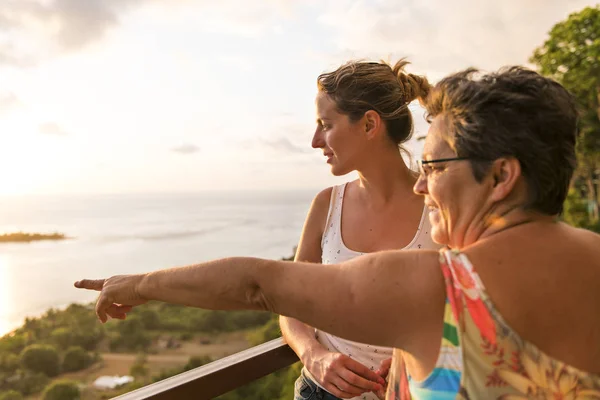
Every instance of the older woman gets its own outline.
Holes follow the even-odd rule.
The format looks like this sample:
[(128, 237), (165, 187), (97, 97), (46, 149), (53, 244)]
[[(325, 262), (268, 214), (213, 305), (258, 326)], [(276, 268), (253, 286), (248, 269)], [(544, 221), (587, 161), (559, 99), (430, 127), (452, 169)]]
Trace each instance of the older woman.
[(600, 398), (600, 236), (557, 222), (575, 165), (576, 113), (572, 98), (561, 85), (518, 66), (478, 78), (472, 70), (445, 77), (432, 91), (426, 104), (431, 123), (415, 192), (423, 195), (430, 210), (433, 239), (454, 249), (440, 252), (421, 250), (379, 252), (326, 268), (310, 263), (291, 263), (248, 258), (232, 258), (144, 274), (80, 281), (75, 286), (100, 291), (96, 312), (102, 322), (109, 316), (124, 319), (129, 308), (151, 299), (213, 309), (262, 309), (293, 317), (327, 332), (357, 341), (396, 348), (387, 397), (429, 399)]

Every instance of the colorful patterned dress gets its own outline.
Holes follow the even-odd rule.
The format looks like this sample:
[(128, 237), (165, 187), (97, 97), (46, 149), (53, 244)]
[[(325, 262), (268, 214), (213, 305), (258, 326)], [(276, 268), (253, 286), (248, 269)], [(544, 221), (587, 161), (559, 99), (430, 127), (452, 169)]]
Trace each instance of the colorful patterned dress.
[(440, 354), (434, 370), (425, 380), (417, 382), (408, 376), (399, 350), (395, 350), (386, 399), (391, 400), (435, 400), (458, 399), (462, 400), (485, 399), (508, 400), (533, 399), (542, 400), (567, 400), (600, 399), (600, 377), (574, 368), (545, 354), (534, 345), (521, 339), (507, 324), (491, 302), (478, 275), (465, 255), (459, 252), (444, 250), (440, 252), (440, 263), (445, 280), (447, 296), (442, 344)]

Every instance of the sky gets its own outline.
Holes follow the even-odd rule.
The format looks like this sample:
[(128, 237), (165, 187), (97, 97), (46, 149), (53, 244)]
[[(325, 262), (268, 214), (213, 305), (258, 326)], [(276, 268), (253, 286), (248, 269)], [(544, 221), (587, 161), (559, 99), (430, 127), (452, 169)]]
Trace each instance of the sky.
[[(193, 192), (211, 190), (266, 189), (317, 189), (349, 179), (332, 177), (321, 151), (309, 147), (315, 127), (314, 100), (317, 76), (351, 59), (394, 60), (405, 56), (412, 62), (407, 71), (425, 75), (433, 82), (450, 73), (472, 66), (490, 71), (509, 64), (525, 64), (535, 48), (543, 43), (552, 26), (570, 14), (598, 1), (572, 0), (508, 0), (500, 1), (462, 0), (218, 0), (1, 0), (0, 5), (0, 195), (156, 192)], [(412, 104), (416, 123), (416, 136), (425, 135), (427, 128), (421, 107)], [(407, 146), (418, 156), (421, 142), (413, 141)]]

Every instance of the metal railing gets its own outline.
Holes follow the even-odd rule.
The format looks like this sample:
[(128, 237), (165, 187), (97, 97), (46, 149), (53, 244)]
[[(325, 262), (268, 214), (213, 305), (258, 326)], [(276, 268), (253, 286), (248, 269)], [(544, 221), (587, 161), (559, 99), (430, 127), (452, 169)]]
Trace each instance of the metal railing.
[(123, 400), (133, 400), (146, 399), (161, 400), (174, 399), (181, 400), (190, 399), (199, 400), (210, 399), (230, 391), (299, 361), (296, 355), (286, 343), (280, 338), (232, 355), (197, 368), (177, 375), (117, 397), (114, 399)]

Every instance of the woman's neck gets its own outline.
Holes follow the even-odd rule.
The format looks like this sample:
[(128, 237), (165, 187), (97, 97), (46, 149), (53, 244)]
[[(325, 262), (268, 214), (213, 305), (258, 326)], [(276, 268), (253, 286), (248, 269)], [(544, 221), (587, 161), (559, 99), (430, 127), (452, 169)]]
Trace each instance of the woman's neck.
[(384, 204), (390, 201), (399, 194), (404, 196), (413, 194), (413, 187), (417, 179), (416, 174), (407, 167), (399, 151), (397, 150), (392, 153), (390, 152), (381, 156), (373, 157), (369, 163), (365, 163), (365, 167), (357, 170), (359, 178), (358, 185), (362, 192), (369, 200), (375, 204)]
[(497, 207), (494, 211), (487, 214), (481, 221), (479, 225), (479, 229), (472, 229), (468, 230), (463, 242), (458, 248), (463, 248), (489, 238), (499, 235), (516, 227), (529, 225), (533, 223), (553, 223), (557, 220), (556, 216), (552, 216), (544, 214), (531, 210), (526, 210), (520, 204), (511, 206)]

